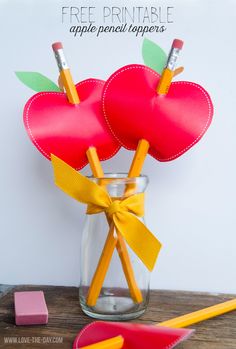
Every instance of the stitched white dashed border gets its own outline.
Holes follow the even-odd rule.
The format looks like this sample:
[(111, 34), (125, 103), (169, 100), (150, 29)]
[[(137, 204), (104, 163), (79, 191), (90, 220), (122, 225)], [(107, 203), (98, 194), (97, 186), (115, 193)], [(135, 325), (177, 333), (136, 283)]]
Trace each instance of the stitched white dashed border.
[(177, 345), (190, 337), (194, 331), (193, 329), (192, 332), (188, 333), (180, 338), (176, 340), (171, 343), (170, 344), (166, 349), (171, 349), (175, 347)]
[(79, 349), (78, 345), (79, 343), (79, 341), (82, 335), (90, 328), (94, 326), (98, 323), (100, 323), (99, 321), (95, 321), (85, 326), (76, 337), (73, 344), (73, 349)]
[[(50, 160), (51, 157), (49, 152), (48, 154), (39, 144), (35, 138), (30, 127), (30, 109), (33, 103), (38, 99), (46, 95), (63, 95), (63, 93), (61, 92), (40, 92), (31, 97), (27, 103), (26, 103), (23, 114), (24, 122), (28, 132), (32, 141), (36, 147), (44, 156)], [(84, 85), (89, 83), (90, 84), (99, 84), (103, 86), (104, 86), (104, 81), (97, 79), (86, 79), (77, 84), (76, 87)], [(119, 151), (120, 147), (119, 144), (117, 147), (111, 155), (107, 157), (101, 158), (99, 160), (103, 161), (107, 160), (112, 157)], [(88, 160), (82, 163), (82, 165), (78, 168), (76, 168), (76, 170), (80, 170), (81, 169), (86, 165), (88, 164)]]
[[(121, 74), (129, 70), (138, 69), (145, 70), (152, 74), (157, 78), (160, 76), (158, 73), (149, 68), (149, 67), (137, 64), (131, 64), (133, 65), (128, 65), (122, 68), (117, 71), (109, 78), (105, 84), (103, 93), (102, 102), (103, 112), (108, 125), (111, 131), (114, 136), (119, 142), (123, 147), (129, 150), (135, 150), (130, 148), (123, 144), (118, 135), (115, 133), (110, 124), (108, 116), (106, 112), (105, 102), (108, 90), (114, 79)], [(200, 140), (206, 131), (210, 124), (212, 118), (213, 112), (213, 106), (210, 98), (206, 90), (205, 90), (199, 85), (192, 82), (184, 81), (172, 82), (172, 84), (177, 85), (183, 84), (186, 85), (191, 85), (199, 89), (204, 95), (206, 99), (208, 106), (208, 116), (207, 121), (204, 127), (199, 135), (192, 143), (176, 154), (170, 157), (165, 159), (161, 159), (154, 155), (150, 154), (152, 156), (156, 159), (160, 161), (169, 161), (174, 159), (178, 157), (184, 153)]]

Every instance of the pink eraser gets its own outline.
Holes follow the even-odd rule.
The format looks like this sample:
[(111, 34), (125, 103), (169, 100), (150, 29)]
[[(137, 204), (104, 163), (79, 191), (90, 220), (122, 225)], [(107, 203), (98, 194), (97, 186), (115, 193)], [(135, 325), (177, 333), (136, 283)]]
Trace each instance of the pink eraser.
[(52, 44), (52, 47), (54, 51), (56, 51), (63, 48), (62, 43), (60, 42), (56, 42)]
[(183, 41), (179, 39), (175, 39), (173, 42), (172, 47), (175, 48), (180, 49), (181, 50), (183, 46), (184, 42)]
[(15, 321), (16, 325), (27, 325), (48, 324), (48, 311), (47, 306), (45, 300), (43, 291), (28, 291), (24, 292), (14, 292), (15, 316)]

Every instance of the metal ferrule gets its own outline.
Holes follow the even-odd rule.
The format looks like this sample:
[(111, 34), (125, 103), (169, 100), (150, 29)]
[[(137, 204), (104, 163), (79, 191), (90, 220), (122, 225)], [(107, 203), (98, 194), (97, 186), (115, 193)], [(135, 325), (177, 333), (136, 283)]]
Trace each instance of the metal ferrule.
[(69, 69), (69, 67), (66, 61), (65, 55), (64, 54), (63, 49), (58, 49), (60, 50), (54, 51), (54, 52), (57, 63), (59, 70), (60, 71), (65, 69)]
[(177, 60), (179, 56), (179, 54), (181, 50), (177, 48), (172, 48), (168, 57), (166, 68), (167, 68), (172, 71), (176, 70), (175, 69)]

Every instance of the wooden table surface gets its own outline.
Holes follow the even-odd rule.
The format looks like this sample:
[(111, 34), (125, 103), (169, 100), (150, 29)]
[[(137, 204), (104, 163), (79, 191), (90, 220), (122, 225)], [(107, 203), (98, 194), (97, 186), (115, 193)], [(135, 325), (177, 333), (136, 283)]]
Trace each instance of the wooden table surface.
[[(5, 286), (0, 289), (0, 348), (9, 349), (20, 348), (53, 348), (58, 349), (71, 348), (75, 337), (82, 327), (93, 320), (82, 313), (78, 299), (78, 288), (74, 287), (32, 286), (27, 286), (7, 287)], [(148, 309), (145, 314), (136, 321), (142, 323), (153, 323), (162, 321), (212, 305), (234, 298), (232, 295), (197, 293), (186, 292), (160, 291), (152, 291)], [(178, 346), (179, 349), (236, 349), (236, 312), (232, 312), (193, 326), (196, 330), (195, 334), (187, 341)], [(48, 325), (42, 326), (15, 326), (14, 322), (13, 291), (23, 291), (24, 290), (43, 290), (44, 292), (49, 311), (49, 321)], [(55, 337), (60, 337), (63, 341), (62, 343), (40, 344), (26, 344), (22, 343), (10, 344), (5, 343), (6, 337), (16, 337), (21, 340), (34, 337), (48, 342)]]

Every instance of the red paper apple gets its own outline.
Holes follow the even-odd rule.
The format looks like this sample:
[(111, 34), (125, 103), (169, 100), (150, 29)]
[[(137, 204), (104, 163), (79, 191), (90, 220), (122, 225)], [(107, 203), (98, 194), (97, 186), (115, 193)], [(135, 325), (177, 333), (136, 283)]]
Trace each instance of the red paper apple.
[(201, 139), (208, 128), (211, 122), (213, 114), (213, 106), (210, 98), (208, 94), (201, 86), (191, 82), (181, 81), (172, 83), (167, 95), (158, 95), (156, 91), (160, 75), (148, 67), (141, 65), (128, 65), (115, 72), (108, 80), (105, 85), (103, 95), (103, 108), (106, 120), (114, 135), (125, 148), (135, 150), (140, 139), (146, 139), (150, 144), (149, 153), (155, 158), (161, 161), (167, 161), (175, 159), (184, 153)]
[(122, 336), (124, 339), (123, 349), (170, 349), (176, 347), (181, 342), (189, 338), (193, 331), (188, 329), (175, 329), (158, 326), (129, 323), (119, 323), (103, 322), (97, 321), (86, 326), (76, 337), (73, 344), (73, 348), (76, 349), (84, 347), (102, 341), (118, 336)]
[(104, 119), (101, 103), (102, 93), (104, 82), (96, 79), (87, 79), (75, 85), (81, 102), (77, 105), (73, 105), (69, 103), (65, 94), (60, 92), (40, 92), (31, 97), (25, 106), (24, 111), (24, 123), (27, 131), (33, 143), (44, 156), (50, 159), (50, 154), (52, 153), (59, 157), (76, 169), (80, 169), (88, 163), (86, 152), (90, 146), (96, 147), (100, 160), (105, 160), (113, 156), (120, 148), (119, 144), (110, 131)]

